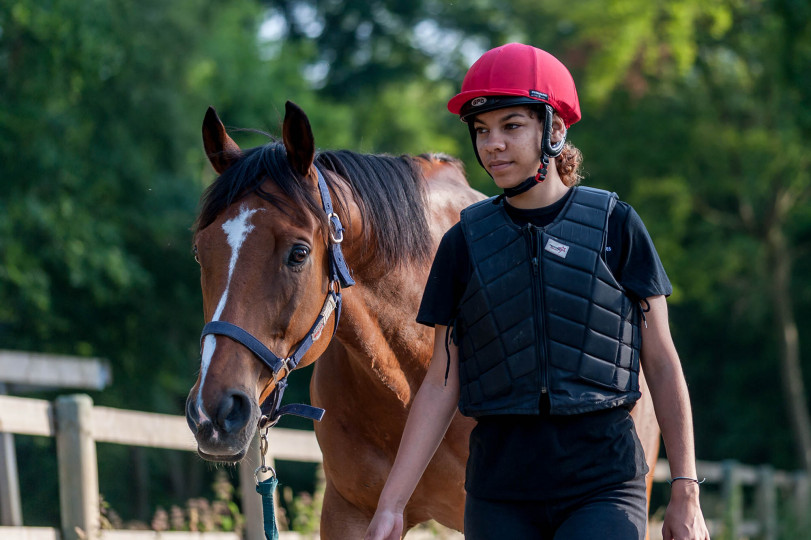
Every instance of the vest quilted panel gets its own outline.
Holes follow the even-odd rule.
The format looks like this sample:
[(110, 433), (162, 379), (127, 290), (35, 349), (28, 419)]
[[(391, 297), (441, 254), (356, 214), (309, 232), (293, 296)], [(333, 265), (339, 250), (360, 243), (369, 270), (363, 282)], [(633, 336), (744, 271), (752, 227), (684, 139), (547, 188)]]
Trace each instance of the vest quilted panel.
[(631, 403), (638, 399), (639, 343), (638, 308), (624, 293), (601, 258), (609, 217), (617, 196), (601, 190), (577, 187), (555, 221), (545, 228), (514, 226), (499, 200), (488, 199), (463, 210), (461, 222), (474, 271), (459, 306), (455, 334), (460, 350), (460, 410), (471, 417), (493, 414), (538, 414), (541, 395), (548, 390), (552, 414), (574, 414)]

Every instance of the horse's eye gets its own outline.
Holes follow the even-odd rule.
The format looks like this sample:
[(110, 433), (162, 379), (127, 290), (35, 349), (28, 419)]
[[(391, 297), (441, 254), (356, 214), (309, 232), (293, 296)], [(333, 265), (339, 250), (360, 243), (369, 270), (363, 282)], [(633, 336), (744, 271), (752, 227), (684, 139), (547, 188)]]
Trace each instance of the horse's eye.
[(309, 249), (305, 246), (299, 245), (295, 245), (291, 251), (288, 258), (288, 265), (293, 266), (299, 266), (304, 263), (307, 259), (309, 255)]
[(200, 263), (198, 255), (198, 249), (196, 245), (194, 245), (193, 248), (192, 252), (193, 252), (194, 259), (198, 264)]

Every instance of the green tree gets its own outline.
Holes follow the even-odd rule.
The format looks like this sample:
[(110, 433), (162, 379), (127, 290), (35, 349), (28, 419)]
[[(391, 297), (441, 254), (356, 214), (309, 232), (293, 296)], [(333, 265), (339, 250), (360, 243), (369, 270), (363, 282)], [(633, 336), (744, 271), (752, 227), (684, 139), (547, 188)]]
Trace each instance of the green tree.
[[(549, 8), (573, 31), (565, 53), (577, 58), (585, 52), (583, 92), (588, 105), (602, 109), (602, 121), (613, 123), (614, 137), (604, 135), (592, 144), (608, 144), (618, 157), (615, 170), (632, 176), (629, 194), (639, 202), (644, 216), (646, 205), (653, 205), (651, 227), (668, 229), (663, 237), (679, 238), (683, 246), (665, 244), (676, 265), (677, 299), (717, 320), (730, 320), (707, 360), (718, 366), (717, 354), (744, 356), (726, 359), (730, 363), (752, 366), (765, 363), (780, 373), (782, 392), (795, 441), (797, 463), (811, 471), (811, 427), (800, 352), (801, 335), (796, 320), (797, 303), (808, 286), (791, 267), (798, 251), (808, 250), (806, 204), (811, 193), (807, 147), (811, 134), (809, 118), (809, 76), (805, 68), (811, 58), (811, 10), (806, 3), (777, 0), (745, 3), (685, 0), (661, 4), (631, 0), (591, 2)], [(762, 339), (752, 350), (741, 349), (736, 342), (748, 342), (744, 336), (728, 333), (732, 327), (746, 328)], [(639, 124), (640, 109), (646, 112), (648, 127)], [(741, 414), (732, 409), (727, 417)], [(648, 140), (639, 140), (640, 130)]]
[[(200, 126), (207, 105), (219, 106), (234, 123), (274, 130), (285, 98), (315, 102), (297, 66), (309, 54), (305, 46), (289, 47), (256, 39), (264, 12), (256, 2), (242, 0), (218, 7), (198, 0), (127, 2), (13, 0), (0, 3), (0, 173), (4, 187), (0, 200), (0, 337), (2, 347), (110, 358), (114, 376), (113, 387), (94, 397), (97, 403), (135, 409), (180, 413), (199, 364), (197, 339), (202, 323), (198, 270), (190, 252), (192, 224), (201, 190), (213, 177), (201, 149)], [(118, 465), (108, 468), (103, 457), (101, 486), (116, 509), (129, 506), (129, 485), (136, 486), (134, 501), (141, 501), (150, 469), (171, 478), (152, 484), (170, 485), (175, 496), (182, 495), (188, 484), (176, 471), (204, 471), (191, 455), (185, 464), (177, 453), (147, 465), (140, 450), (101, 450)], [(41, 473), (38, 465), (35, 486), (56, 476)], [(121, 470), (135, 477), (131, 483), (121, 481)], [(48, 497), (56, 489), (41, 489), (35, 496)], [(143, 519), (149, 509), (144, 506), (135, 510)], [(20, 452), (23, 463), (29, 452)]]

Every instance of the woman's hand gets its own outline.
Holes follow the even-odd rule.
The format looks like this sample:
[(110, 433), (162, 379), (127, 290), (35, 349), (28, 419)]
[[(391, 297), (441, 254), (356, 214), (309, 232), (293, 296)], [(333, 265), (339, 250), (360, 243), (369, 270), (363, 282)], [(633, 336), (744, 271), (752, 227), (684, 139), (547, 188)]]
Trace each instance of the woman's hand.
[(695, 482), (687, 480), (680, 480), (673, 483), (672, 488), (671, 499), (666, 511), (662, 532), (664, 540), (709, 540), (710, 538), (699, 503), (699, 486)]
[(364, 540), (400, 540), (403, 533), (403, 514), (397, 512), (378, 508), (364, 536)]

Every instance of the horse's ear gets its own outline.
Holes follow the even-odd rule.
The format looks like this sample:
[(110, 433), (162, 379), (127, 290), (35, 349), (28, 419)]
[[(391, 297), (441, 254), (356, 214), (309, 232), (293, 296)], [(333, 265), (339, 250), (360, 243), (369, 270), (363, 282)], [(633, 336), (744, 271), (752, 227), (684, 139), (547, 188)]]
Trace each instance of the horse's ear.
[(283, 139), (287, 154), (288, 160), (293, 169), (303, 176), (307, 175), (314, 159), (315, 153), (314, 139), (309, 121), (302, 109), (292, 102), (286, 101), (286, 112), (283, 124)]
[(205, 152), (210, 162), (217, 173), (221, 174), (242, 156), (242, 152), (238, 145), (234, 142), (226, 132), (225, 128), (213, 107), (209, 107), (205, 116), (202, 128), (202, 133)]

